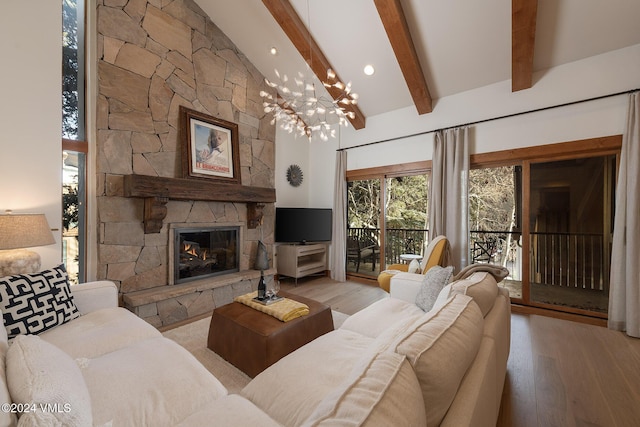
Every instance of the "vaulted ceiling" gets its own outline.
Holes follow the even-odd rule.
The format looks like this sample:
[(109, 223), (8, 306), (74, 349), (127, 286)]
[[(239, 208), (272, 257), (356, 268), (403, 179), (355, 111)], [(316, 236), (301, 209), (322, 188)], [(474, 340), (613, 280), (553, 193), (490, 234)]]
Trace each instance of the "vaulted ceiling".
[[(414, 105), (417, 114), (428, 114), (437, 107), (437, 99), (510, 79), (513, 92), (534, 87), (539, 71), (640, 43), (640, 0), (628, 0), (365, 0), (194, 0), (267, 78), (274, 78), (274, 69), (292, 76), (298, 73), (315, 74), (325, 80), (327, 68), (332, 68), (343, 82), (350, 82), (359, 99), (352, 125), (357, 129), (365, 126), (367, 117)], [(371, 77), (364, 74), (363, 67), (372, 64), (376, 71)], [(269, 53), (274, 46), (278, 54)]]

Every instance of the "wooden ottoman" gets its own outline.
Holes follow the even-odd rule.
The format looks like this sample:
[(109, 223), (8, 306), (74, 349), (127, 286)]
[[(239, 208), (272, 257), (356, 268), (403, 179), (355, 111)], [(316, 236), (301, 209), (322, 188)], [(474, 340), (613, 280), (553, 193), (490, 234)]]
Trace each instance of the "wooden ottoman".
[(216, 353), (252, 378), (286, 355), (318, 337), (334, 329), (330, 307), (316, 301), (281, 291), (279, 295), (304, 303), (309, 307), (309, 314), (287, 322), (283, 322), (269, 315), (237, 302), (233, 302), (215, 309), (212, 315), (208, 338), (208, 348)]

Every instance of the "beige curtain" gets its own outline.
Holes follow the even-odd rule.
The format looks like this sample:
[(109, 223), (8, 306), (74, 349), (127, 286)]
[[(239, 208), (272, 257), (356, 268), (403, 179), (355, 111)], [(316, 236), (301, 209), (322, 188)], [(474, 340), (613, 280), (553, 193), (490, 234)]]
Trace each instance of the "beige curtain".
[(637, 92), (630, 95), (629, 102), (626, 127), (623, 137), (616, 193), (616, 201), (611, 265), (608, 323), (609, 328), (625, 332), (631, 336), (640, 338), (640, 197), (638, 185), (640, 181), (640, 96)]
[(468, 178), (469, 168), (468, 127), (436, 131), (433, 154), (429, 204), (429, 229), (430, 239), (442, 234), (450, 240), (455, 271), (459, 271), (468, 265), (469, 244), (468, 239)]
[(346, 183), (347, 151), (338, 151), (336, 154), (336, 163), (335, 184), (333, 214), (332, 242), (331, 261), (332, 266), (331, 271), (331, 277), (335, 280), (342, 282), (346, 281), (346, 229), (347, 207), (347, 187)]

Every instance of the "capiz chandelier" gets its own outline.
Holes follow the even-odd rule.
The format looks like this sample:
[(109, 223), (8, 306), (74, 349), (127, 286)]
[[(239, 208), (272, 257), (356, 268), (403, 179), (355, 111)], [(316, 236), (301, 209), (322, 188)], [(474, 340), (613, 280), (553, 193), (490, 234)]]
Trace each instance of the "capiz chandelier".
[(321, 140), (325, 141), (336, 136), (335, 124), (348, 126), (348, 119), (353, 119), (356, 114), (347, 107), (357, 104), (358, 95), (351, 92), (351, 83), (345, 84), (336, 79), (336, 75), (330, 68), (327, 72), (327, 82), (322, 82), (327, 89), (337, 94), (331, 99), (325, 96), (324, 91), (318, 95), (315, 83), (307, 81), (303, 73), (298, 73), (298, 77), (293, 79), (296, 86), (289, 87), (290, 82), (286, 74), (280, 74), (276, 69), (275, 73), (281, 83), (273, 82), (265, 78), (266, 85), (277, 90), (276, 96), (261, 90), (260, 95), (264, 100), (263, 104), (265, 113), (273, 113), (272, 125), (278, 122), (281, 128), (289, 133), (295, 132), (296, 136), (305, 136), (311, 139), (312, 135), (317, 134)]

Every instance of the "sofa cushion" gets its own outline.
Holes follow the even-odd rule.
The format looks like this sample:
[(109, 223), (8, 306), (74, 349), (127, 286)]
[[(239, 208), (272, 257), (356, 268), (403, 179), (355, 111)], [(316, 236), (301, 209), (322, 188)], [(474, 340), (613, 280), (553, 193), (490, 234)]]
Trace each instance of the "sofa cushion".
[(467, 295), (473, 298), (476, 303), (480, 307), (483, 317), (487, 315), (495, 303), (498, 292), (498, 287), (496, 282), (492, 275), (487, 272), (476, 272), (464, 279), (455, 281), (443, 288), (442, 292), (438, 297), (438, 304), (442, 303), (455, 294)]
[(483, 316), (473, 299), (463, 295), (455, 295), (440, 306), (433, 309), (413, 322), (409, 320), (386, 331), (376, 341), (376, 345), (406, 356), (413, 368), (420, 383), (427, 417), (427, 425), (439, 425), (453, 400), (463, 377), (476, 356), (483, 334)]
[(191, 353), (173, 341), (163, 337), (144, 340), (95, 358), (82, 360), (81, 367), (93, 404), (93, 418), (96, 426), (111, 422), (113, 426), (168, 425), (175, 425), (194, 413), (204, 408), (219, 397), (227, 395), (226, 389)]
[(376, 338), (384, 331), (398, 322), (406, 319), (410, 317), (418, 317), (425, 313), (413, 303), (391, 297), (379, 300), (347, 318), (340, 328), (353, 331), (372, 338)]
[(345, 379), (320, 402), (314, 411), (302, 425), (307, 426), (331, 426), (340, 425), (377, 426), (426, 426), (426, 417), (419, 384), (411, 366), (404, 356), (390, 352), (378, 353), (374, 351), (367, 351), (353, 366)]
[[(90, 395), (80, 369), (74, 360), (58, 348), (34, 335), (20, 335), (14, 340), (7, 353), (7, 378), (9, 389), (13, 402), (28, 405), (31, 411), (41, 412), (39, 414), (27, 415), (27, 419), (33, 422), (47, 420), (55, 423), (45, 425), (83, 426), (92, 426), (92, 415)], [(49, 410), (42, 410), (48, 405)]]
[[(319, 403), (342, 382), (349, 373), (351, 368), (372, 343), (373, 339), (348, 330), (338, 329), (319, 337), (278, 361), (257, 376), (241, 391), (241, 395), (250, 400), (279, 423), (286, 426), (299, 426), (311, 415)], [(310, 371), (313, 373), (313, 381), (308, 381)]]
[(212, 402), (200, 411), (196, 412), (175, 426), (178, 427), (185, 427), (189, 426), (198, 427), (206, 426), (225, 427), (253, 426), (266, 427), (278, 427), (282, 425), (277, 423), (267, 414), (259, 409), (250, 401), (238, 395), (229, 395), (220, 398)]
[[(47, 331), (41, 334), (41, 338), (55, 345), (67, 353), (73, 358), (93, 358), (128, 346), (132, 344), (146, 339), (160, 337), (160, 332), (155, 328), (126, 309), (118, 307), (112, 307), (91, 312), (63, 325)], [(92, 345), (87, 345), (88, 341)]]
[(416, 297), (415, 304), (425, 312), (430, 311), (442, 289), (449, 283), (453, 273), (453, 267), (451, 266), (446, 267), (434, 266), (427, 271), (424, 275), (421, 287)]
[(0, 309), (3, 315), (4, 323), (9, 339), (21, 334), (37, 334), (81, 316), (75, 305), (69, 287), (68, 278), (64, 265), (58, 267), (32, 274), (17, 275), (0, 278)]

